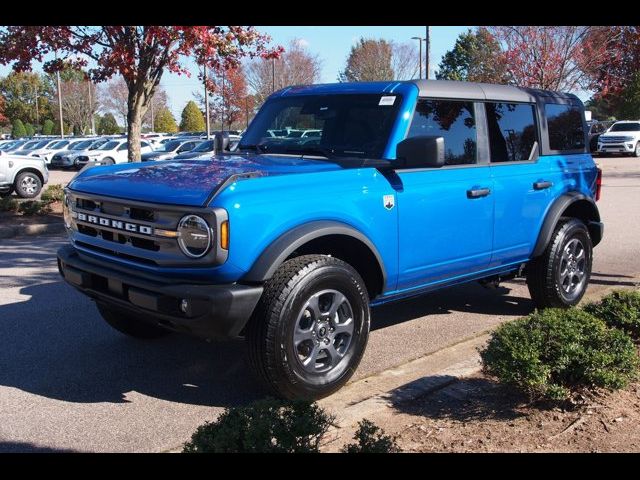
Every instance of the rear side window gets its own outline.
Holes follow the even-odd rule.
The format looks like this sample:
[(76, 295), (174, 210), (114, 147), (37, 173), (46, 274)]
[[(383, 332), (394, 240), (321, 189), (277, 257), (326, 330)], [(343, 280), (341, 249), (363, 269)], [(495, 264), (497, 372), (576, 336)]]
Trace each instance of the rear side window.
[(526, 161), (531, 159), (537, 148), (537, 133), (535, 119), (534, 106), (526, 104), (500, 103), (486, 103), (485, 105), (492, 163)]
[(476, 164), (476, 153), (477, 137), (473, 103), (464, 101), (434, 100), (420, 100), (417, 105), (408, 136), (440, 136), (444, 137), (445, 159), (445, 165)]
[(580, 109), (573, 105), (555, 104), (546, 104), (545, 109), (546, 113), (549, 138), (549, 149), (559, 151), (572, 151), (584, 149), (584, 134), (582, 116)]

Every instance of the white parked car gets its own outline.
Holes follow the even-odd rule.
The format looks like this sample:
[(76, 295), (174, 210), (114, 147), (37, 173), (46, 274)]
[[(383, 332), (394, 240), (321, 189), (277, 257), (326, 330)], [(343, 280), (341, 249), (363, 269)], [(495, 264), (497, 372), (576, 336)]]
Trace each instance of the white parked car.
[(640, 120), (634, 121), (620, 121), (616, 122), (605, 132), (598, 136), (597, 153), (624, 153), (632, 155), (636, 157), (640, 157)]
[(44, 160), (36, 157), (32, 157), (9, 154), (0, 154), (0, 197), (10, 195), (14, 190), (18, 196), (25, 198), (34, 198), (39, 194), (43, 186), (48, 180), (49, 173)]
[(50, 165), (53, 157), (56, 153), (68, 149), (70, 144), (74, 142), (74, 138), (55, 141), (50, 143), (44, 147), (34, 150), (29, 153), (29, 156), (38, 157), (43, 159), (47, 165)]
[[(124, 163), (128, 163), (128, 142), (126, 138), (121, 139), (114, 139), (107, 142), (97, 149), (88, 151), (77, 156), (76, 164), (82, 166), (90, 162), (100, 162), (105, 165), (110, 165)], [(145, 154), (154, 151), (148, 142), (141, 140), (141, 154)]]

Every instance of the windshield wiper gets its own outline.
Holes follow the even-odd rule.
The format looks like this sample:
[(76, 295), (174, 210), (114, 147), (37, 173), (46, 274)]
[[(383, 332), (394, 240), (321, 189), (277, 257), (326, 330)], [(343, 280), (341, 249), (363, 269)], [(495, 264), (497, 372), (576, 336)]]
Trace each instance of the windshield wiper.
[(289, 147), (284, 150), (285, 153), (299, 153), (303, 155), (318, 155), (323, 156), (327, 158), (331, 158), (336, 156), (334, 149), (329, 148), (315, 147), (308, 148), (298, 147), (300, 148), (293, 147)]

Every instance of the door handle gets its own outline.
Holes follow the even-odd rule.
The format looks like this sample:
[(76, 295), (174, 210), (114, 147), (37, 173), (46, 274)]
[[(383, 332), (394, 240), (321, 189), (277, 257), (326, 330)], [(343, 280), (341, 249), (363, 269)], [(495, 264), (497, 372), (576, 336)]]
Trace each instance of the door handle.
[(476, 189), (473, 189), (467, 190), (467, 198), (472, 199), (484, 197), (488, 196), (491, 192), (492, 191), (488, 188), (480, 188)]
[(538, 181), (540, 182), (535, 182), (533, 185), (534, 190), (541, 190), (549, 188), (553, 185), (553, 183), (548, 181)]

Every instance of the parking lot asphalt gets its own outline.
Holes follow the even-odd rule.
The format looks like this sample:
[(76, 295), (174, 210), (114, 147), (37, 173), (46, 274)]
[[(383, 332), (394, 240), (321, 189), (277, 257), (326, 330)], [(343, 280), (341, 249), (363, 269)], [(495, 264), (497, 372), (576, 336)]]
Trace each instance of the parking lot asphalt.
[[(248, 372), (243, 341), (208, 342), (177, 335), (142, 343), (119, 334), (101, 320), (92, 302), (59, 280), (54, 252), (67, 241), (61, 236), (4, 240), (0, 245), (0, 452), (27, 451), (155, 452), (177, 448), (202, 422), (215, 419), (225, 406), (242, 404), (265, 395)], [(368, 349), (355, 378), (362, 378), (456, 343), (505, 321), (531, 312), (533, 307), (523, 280), (504, 283), (498, 289), (488, 290), (474, 283), (375, 309)], [(605, 239), (596, 249), (590, 290), (634, 285), (640, 278), (640, 158), (597, 158), (604, 171), (603, 196), (599, 206), (605, 226)], [(75, 173), (53, 170), (49, 182), (66, 184)]]

